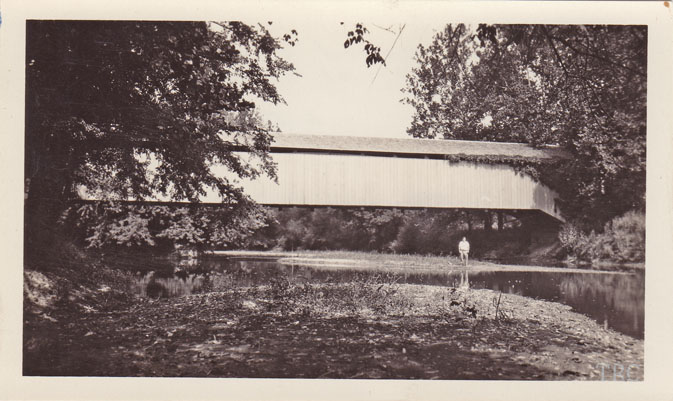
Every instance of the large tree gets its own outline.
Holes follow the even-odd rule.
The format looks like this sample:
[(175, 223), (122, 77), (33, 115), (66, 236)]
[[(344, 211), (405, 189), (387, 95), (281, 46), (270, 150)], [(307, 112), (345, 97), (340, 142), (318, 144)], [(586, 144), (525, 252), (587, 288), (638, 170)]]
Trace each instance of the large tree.
[(589, 227), (599, 227), (608, 219), (632, 209), (644, 209), (645, 191), (647, 28), (643, 26), (611, 26), (481, 25), (474, 27), (459, 24), (448, 26), (436, 35), (429, 46), (419, 46), (416, 56), (417, 65), (407, 77), (404, 102), (414, 106), (415, 114), (408, 132), (415, 137), (520, 142), (536, 145), (560, 145), (573, 157), (552, 171), (539, 171), (541, 176), (560, 193), (562, 210), (568, 218), (583, 222)]
[[(262, 26), (252, 26), (241, 23), (78, 21), (28, 21), (26, 44), (26, 152), (25, 157), (26, 241), (48, 241), (56, 221), (83, 187), (108, 199), (149, 199), (159, 194), (170, 199), (195, 202), (210, 189), (215, 189), (225, 203), (238, 204), (246, 199), (234, 182), (210, 172), (213, 164), (222, 164), (239, 177), (255, 177), (261, 174), (274, 175), (274, 166), (268, 154), (271, 137), (264, 127), (240, 123), (246, 119), (232, 118), (232, 113), (252, 113), (258, 101), (283, 102), (272, 81), (293, 69), (292, 65), (276, 55), (283, 42), (275, 38)], [(253, 158), (238, 156), (233, 150), (245, 150)]]

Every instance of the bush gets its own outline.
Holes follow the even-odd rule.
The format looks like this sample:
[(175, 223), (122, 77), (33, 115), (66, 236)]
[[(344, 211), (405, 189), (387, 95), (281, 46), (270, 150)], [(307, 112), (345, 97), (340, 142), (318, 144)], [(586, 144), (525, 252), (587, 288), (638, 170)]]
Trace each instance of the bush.
[(606, 232), (609, 232), (612, 240), (612, 248), (614, 251), (615, 257), (618, 261), (625, 262), (642, 262), (645, 258), (645, 241), (646, 237), (645, 220), (645, 214), (640, 212), (631, 211), (620, 217), (614, 219), (606, 225)]
[(645, 214), (641, 212), (632, 211), (613, 219), (605, 225), (603, 232), (598, 234), (593, 231), (587, 235), (582, 232), (578, 227), (572, 224), (565, 224), (559, 233), (559, 240), (562, 246), (575, 262), (589, 262), (593, 263), (604, 262), (614, 262), (618, 263), (631, 262), (643, 262), (645, 255)]
[(575, 254), (577, 251), (580, 242), (583, 241), (584, 234), (582, 232), (578, 227), (572, 224), (568, 223), (563, 225), (559, 233), (558, 237), (561, 244), (564, 250), (571, 254)]
[(418, 226), (413, 220), (404, 224), (400, 230), (398, 235), (391, 245), (391, 249), (396, 253), (409, 254), (418, 253), (420, 244), (422, 243), (421, 235), (421, 231)]

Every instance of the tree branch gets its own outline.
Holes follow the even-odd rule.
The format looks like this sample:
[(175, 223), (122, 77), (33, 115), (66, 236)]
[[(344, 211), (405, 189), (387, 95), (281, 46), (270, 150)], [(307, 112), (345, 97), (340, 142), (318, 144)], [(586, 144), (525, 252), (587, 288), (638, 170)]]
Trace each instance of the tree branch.
[(552, 38), (547, 29), (546, 26), (542, 25), (541, 28), (551, 47), (564, 72), (566, 76), (569, 76), (569, 73), (556, 47), (553, 42)]
[(573, 46), (565, 39), (553, 37), (553, 39), (561, 43), (577, 54), (589, 57), (595, 58), (618, 68), (629, 71), (633, 73), (642, 77), (646, 77), (646, 74), (629, 67), (621, 64), (599, 55), (595, 53), (590, 53), (581, 51)]

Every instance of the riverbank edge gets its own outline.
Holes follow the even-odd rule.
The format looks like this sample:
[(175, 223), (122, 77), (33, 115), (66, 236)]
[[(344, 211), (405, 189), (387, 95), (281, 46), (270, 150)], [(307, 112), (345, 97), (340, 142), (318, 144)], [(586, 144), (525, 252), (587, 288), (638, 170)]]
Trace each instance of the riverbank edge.
[(644, 271), (644, 264), (630, 264), (622, 266), (627, 270), (622, 271), (564, 267), (557, 267), (529, 265), (503, 264), (478, 260), (471, 261), (467, 267), (463, 266), (458, 258), (451, 256), (444, 257), (434, 256), (406, 255), (345, 251), (297, 251), (293, 252), (279, 251), (221, 250), (204, 253), (207, 255), (248, 258), (276, 258), (278, 263), (290, 265), (311, 266), (325, 268), (342, 268), (370, 270), (392, 271), (402, 269), (409, 269), (428, 272), (449, 271), (458, 271), (493, 272), (497, 271), (528, 272), (579, 273), (604, 274), (630, 274), (636, 271)]
[[(411, 301), (410, 309), (405, 302), (384, 313), (376, 312), (365, 302), (356, 298), (357, 311), (333, 313), (319, 305), (334, 302), (322, 295), (324, 285), (316, 285), (312, 297), (306, 298), (300, 287), (286, 289), (288, 297), (276, 299), (268, 286), (259, 287), (261, 292), (238, 300), (239, 308), (230, 311), (237, 322), (248, 316), (277, 322), (287, 330), (298, 330), (296, 337), (307, 336), (307, 331), (298, 329), (305, 324), (326, 324), (326, 331), (338, 330), (340, 318), (355, 318), (359, 329), (389, 327), (383, 331), (394, 340), (373, 339), (398, 348), (389, 356), (391, 364), (400, 364), (400, 372), (412, 367), (425, 365), (423, 358), (435, 358), (426, 350), (441, 343), (443, 348), (458, 349), (478, 365), (492, 365), (494, 356), (504, 365), (480, 378), (498, 379), (498, 369), (502, 369), (510, 375), (513, 369), (525, 368), (528, 373), (532, 369), (537, 379), (552, 380), (600, 380), (601, 363), (616, 363), (643, 366), (643, 341), (603, 327), (588, 317), (572, 311), (567, 305), (484, 289), (457, 289), (415, 284), (391, 284), (395, 295)], [(163, 301), (142, 300), (138, 303), (102, 308), (101, 298), (89, 299), (88, 305), (73, 303), (80, 312), (68, 317), (55, 312), (58, 321), (44, 314), (45, 319), (34, 320), (24, 347), (25, 357), (34, 362), (43, 352), (50, 354), (48, 343), (54, 339), (53, 333), (60, 333), (59, 338), (72, 339), (61, 351), (86, 353), (84, 349), (67, 349), (83, 339), (94, 340), (100, 335), (104, 345), (109, 341), (125, 346), (130, 354), (110, 353), (109, 368), (101, 366), (100, 375), (129, 375), (120, 364), (144, 365), (148, 354), (139, 361), (129, 362), (128, 357), (141, 345), (151, 347), (155, 344), (117, 343), (118, 339), (110, 337), (118, 319), (137, 320), (132, 314), (154, 316), (160, 320), (140, 331), (134, 330), (128, 333), (132, 339), (147, 338), (145, 331), (154, 333), (158, 328), (176, 326), (172, 319), (186, 307), (197, 310), (204, 307), (219, 311), (221, 300), (232, 296), (225, 291), (191, 295)], [(211, 333), (217, 327), (223, 327), (221, 322), (207, 320), (205, 309), (194, 328)], [(399, 372), (380, 372), (367, 364), (361, 368), (371, 373), (362, 377), (378, 378), (395, 377)], [(209, 339), (192, 338), (188, 344), (175, 343), (188, 349), (199, 349), (211, 343)], [(61, 310), (64, 304), (36, 305), (30, 296), (25, 301), (43, 312)], [(281, 354), (289, 357), (305, 343), (288, 344), (289, 349), (274, 350), (271, 354), (274, 358)], [(174, 365), (184, 362), (158, 348), (150, 357), (161, 360), (174, 359)], [(248, 339), (253, 349), (268, 349), (265, 340)], [(185, 372), (161, 369), (157, 376), (181, 376)], [(283, 312), (264, 312), (265, 303), (279, 309), (284, 305), (291, 310)], [(85, 285), (90, 291), (109, 296), (110, 289)], [(203, 366), (186, 363), (187, 372), (200, 372)], [(497, 320), (495, 300), (499, 295), (498, 304), (503, 322)], [(302, 377), (312, 377), (312, 372), (300, 370), (296, 373)], [(214, 331), (219, 342), (227, 332)], [(414, 331), (426, 325), (435, 329), (428, 331)], [(222, 354), (222, 358), (240, 358), (240, 355)], [(456, 377), (442, 377), (449, 379), (478, 377), (462, 376), (462, 372)], [(35, 271), (29, 271), (26, 278), (34, 280)], [(262, 369), (253, 361), (248, 361), (251, 368)], [(419, 371), (420, 378), (435, 378)], [(78, 366), (75, 356), (68, 366)], [(67, 369), (53, 373), (69, 375)], [(240, 337), (230, 346), (240, 346)], [(372, 291), (356, 291), (363, 296)], [(333, 378), (348, 378), (337, 373)], [(370, 345), (373, 338), (363, 337)], [(400, 322), (402, 326), (393, 326), (391, 322)], [(53, 334), (40, 340), (46, 332)], [(90, 350), (96, 354), (104, 350)], [(471, 317), (473, 309), (478, 316)], [(111, 312), (116, 317), (110, 321)], [(161, 340), (171, 343), (171, 338)], [(270, 377), (278, 373), (269, 372)]]

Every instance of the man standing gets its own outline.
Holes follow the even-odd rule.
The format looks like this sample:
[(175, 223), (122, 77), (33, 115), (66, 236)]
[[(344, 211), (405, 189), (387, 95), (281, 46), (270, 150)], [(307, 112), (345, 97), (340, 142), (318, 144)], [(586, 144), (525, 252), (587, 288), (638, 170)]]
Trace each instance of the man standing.
[(469, 243), (466, 239), (466, 237), (463, 237), (462, 241), (459, 242), (458, 248), (460, 256), (461, 262), (465, 262), (464, 263), (466, 267), (468, 263), (468, 256), (470, 248), (470, 244)]

